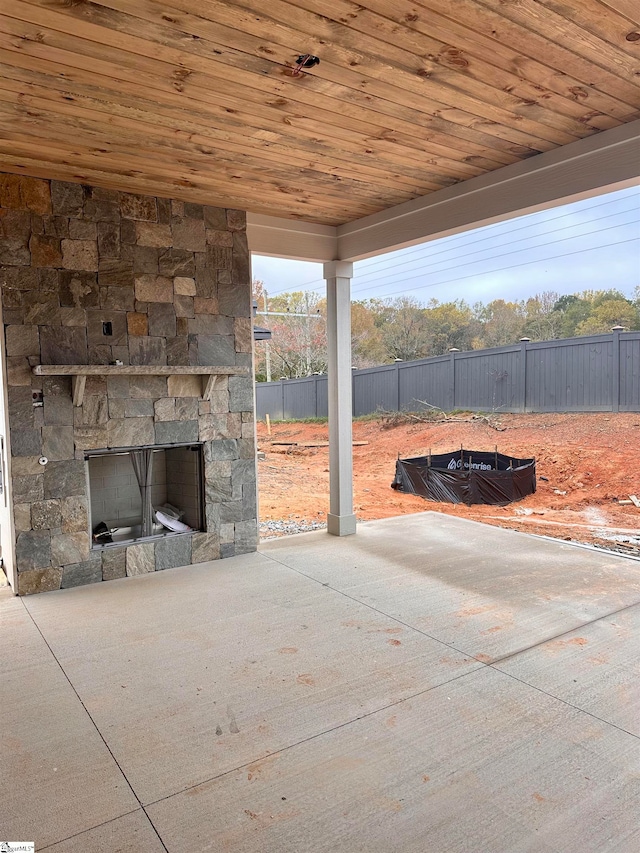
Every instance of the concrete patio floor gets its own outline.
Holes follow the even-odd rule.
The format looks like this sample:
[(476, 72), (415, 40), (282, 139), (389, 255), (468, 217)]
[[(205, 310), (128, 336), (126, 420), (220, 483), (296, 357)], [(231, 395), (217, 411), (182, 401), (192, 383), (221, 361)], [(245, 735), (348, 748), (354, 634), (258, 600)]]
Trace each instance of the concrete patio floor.
[(636, 853), (640, 847), (640, 562), (428, 512), (360, 525), (357, 536), (339, 540), (319, 531), (264, 543), (257, 554), (20, 599), (0, 589), (0, 663), (2, 803), (0, 837), (33, 842), (52, 853), (195, 853), (202, 850), (241, 853), (522, 853)]

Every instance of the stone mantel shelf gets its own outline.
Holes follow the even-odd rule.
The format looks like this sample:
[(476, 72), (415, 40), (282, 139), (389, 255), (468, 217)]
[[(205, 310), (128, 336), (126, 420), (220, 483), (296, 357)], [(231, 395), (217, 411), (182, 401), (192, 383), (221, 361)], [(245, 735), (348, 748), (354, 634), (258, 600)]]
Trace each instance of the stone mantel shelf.
[(202, 375), (202, 396), (203, 400), (209, 400), (212, 392), (216, 389), (217, 380), (221, 377), (249, 375), (246, 367), (200, 366), (137, 365), (36, 365), (31, 369), (35, 376), (72, 376), (72, 394), (74, 406), (82, 406), (87, 376), (131, 376), (135, 375), (160, 376), (183, 375)]

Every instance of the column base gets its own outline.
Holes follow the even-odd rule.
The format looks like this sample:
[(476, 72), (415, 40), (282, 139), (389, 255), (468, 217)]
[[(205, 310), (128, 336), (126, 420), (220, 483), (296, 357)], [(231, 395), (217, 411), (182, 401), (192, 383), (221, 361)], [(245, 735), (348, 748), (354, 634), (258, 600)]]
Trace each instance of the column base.
[(327, 529), (329, 534), (339, 536), (344, 536), (356, 534), (356, 514), (340, 516), (328, 513), (327, 520)]

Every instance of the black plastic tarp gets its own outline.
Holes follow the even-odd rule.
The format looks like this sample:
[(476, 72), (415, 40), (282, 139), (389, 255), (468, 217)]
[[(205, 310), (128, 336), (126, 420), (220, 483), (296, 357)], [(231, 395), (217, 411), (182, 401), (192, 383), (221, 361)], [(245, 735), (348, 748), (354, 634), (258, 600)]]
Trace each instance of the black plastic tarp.
[(397, 460), (395, 477), (391, 485), (394, 489), (420, 496), (433, 501), (454, 503), (503, 505), (519, 500), (536, 491), (535, 458), (520, 459), (495, 452), (465, 450), (461, 449), (449, 453)]

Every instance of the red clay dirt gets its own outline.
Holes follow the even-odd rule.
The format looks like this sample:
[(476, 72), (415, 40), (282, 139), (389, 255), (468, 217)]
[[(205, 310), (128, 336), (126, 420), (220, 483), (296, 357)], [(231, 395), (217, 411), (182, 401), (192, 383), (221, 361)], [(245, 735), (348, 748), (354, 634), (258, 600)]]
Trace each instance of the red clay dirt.
[[(431, 510), (507, 528), (609, 548), (629, 555), (640, 556), (640, 509), (632, 505), (619, 505), (618, 500), (640, 494), (640, 413), (502, 414), (481, 419), (468, 413), (454, 416), (461, 421), (409, 422), (386, 429), (379, 420), (353, 422), (353, 440), (369, 442), (363, 446), (354, 446), (354, 503), (358, 520), (371, 520)], [(480, 505), (468, 506), (437, 503), (390, 489), (396, 459), (449, 451), (464, 446), (466, 450), (497, 451), (518, 457), (537, 457), (537, 492), (518, 502), (502, 507)], [(272, 423), (270, 437), (263, 421), (258, 426), (258, 447), (266, 456), (258, 462), (260, 522), (283, 521), (299, 528), (325, 521), (329, 506), (329, 471), (328, 448), (279, 445), (274, 442), (328, 442), (327, 424)]]

